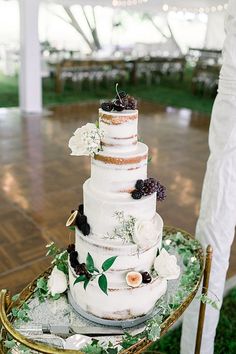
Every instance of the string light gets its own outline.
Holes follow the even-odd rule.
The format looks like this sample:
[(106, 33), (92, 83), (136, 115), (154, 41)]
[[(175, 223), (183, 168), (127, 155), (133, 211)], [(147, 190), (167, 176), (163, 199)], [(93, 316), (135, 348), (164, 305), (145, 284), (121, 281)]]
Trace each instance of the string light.
[[(206, 13), (210, 13), (219, 12), (223, 11), (227, 9), (228, 5), (227, 3), (220, 4), (210, 7), (189, 8), (185, 7), (183, 8), (181, 7), (171, 6), (167, 3), (166, 3), (162, 6), (162, 10), (165, 12), (182, 12), (187, 13), (185, 12), (197, 13), (201, 13), (199, 14)], [(112, 3), (113, 7), (129, 7), (143, 4), (148, 2), (150, 0), (112, 0)]]

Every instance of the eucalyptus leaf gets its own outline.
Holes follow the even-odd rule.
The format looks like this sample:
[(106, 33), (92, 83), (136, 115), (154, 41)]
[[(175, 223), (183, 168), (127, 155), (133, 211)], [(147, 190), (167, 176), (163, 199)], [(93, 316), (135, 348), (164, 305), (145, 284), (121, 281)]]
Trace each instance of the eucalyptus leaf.
[(103, 274), (99, 276), (98, 281), (99, 286), (102, 291), (107, 295), (108, 295), (107, 292), (107, 288), (108, 286), (107, 281), (107, 277)]
[(103, 262), (102, 267), (103, 271), (107, 271), (112, 266), (115, 261), (117, 257), (118, 256), (114, 256), (109, 258)]

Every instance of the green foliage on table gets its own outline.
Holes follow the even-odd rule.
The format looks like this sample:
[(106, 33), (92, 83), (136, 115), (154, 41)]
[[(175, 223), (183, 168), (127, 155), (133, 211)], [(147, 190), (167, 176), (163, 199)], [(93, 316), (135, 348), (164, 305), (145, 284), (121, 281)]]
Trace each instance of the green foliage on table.
[(86, 267), (88, 272), (90, 276), (90, 278), (89, 278), (85, 275), (79, 275), (74, 282), (74, 285), (78, 283), (83, 282), (84, 289), (86, 290), (87, 287), (90, 281), (92, 281), (98, 278), (98, 284), (101, 290), (107, 295), (109, 294), (107, 293), (108, 287), (108, 283), (106, 275), (104, 273), (109, 270), (115, 261), (117, 257), (118, 256), (114, 256), (107, 259), (103, 262), (102, 267), (102, 271), (99, 271), (95, 266), (93, 258), (90, 253), (88, 253), (86, 259)]
[(53, 241), (45, 247), (48, 249), (46, 256), (50, 256), (54, 258), (53, 259), (51, 263), (56, 266), (57, 266), (57, 268), (67, 275), (68, 275), (68, 253), (66, 250), (62, 250), (57, 247)]
[[(216, 333), (215, 341), (214, 354), (235, 354), (236, 352), (235, 327), (236, 329), (236, 313), (234, 310), (236, 307), (236, 287), (230, 291), (230, 292), (225, 298), (221, 309), (219, 322)], [(175, 354), (180, 354), (180, 349), (181, 327), (170, 331), (158, 341), (151, 346), (149, 350), (145, 351), (146, 354), (150, 353), (159, 352)]]
[(98, 340), (94, 339), (93, 339), (91, 344), (88, 344), (82, 349), (84, 354), (117, 354), (118, 352), (118, 348), (114, 347), (112, 343), (110, 341), (108, 344), (100, 343)]
[(25, 302), (24, 301), (20, 308), (16, 307), (13, 307), (11, 311), (12, 315), (17, 319), (21, 320), (25, 322), (29, 322), (30, 320), (30, 318), (28, 314), (30, 309), (27, 303)]

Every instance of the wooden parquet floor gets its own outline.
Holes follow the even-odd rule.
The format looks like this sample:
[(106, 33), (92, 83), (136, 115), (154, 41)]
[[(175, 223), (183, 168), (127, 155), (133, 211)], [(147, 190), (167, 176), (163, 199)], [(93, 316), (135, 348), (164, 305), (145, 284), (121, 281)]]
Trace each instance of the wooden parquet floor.
[[(87, 122), (96, 120), (98, 104), (91, 103), (79, 105), (55, 107), (52, 111), (51, 115), (39, 117), (31, 116), (20, 116), (18, 110), (10, 109), (0, 109), (0, 274), (0, 288), (8, 288), (13, 292), (17, 292), (48, 265), (50, 260), (45, 257), (45, 245), (53, 240), (61, 247), (65, 247), (68, 243), (68, 232), (65, 226), (65, 222), (71, 210), (82, 201), (82, 183), (90, 176), (90, 166), (89, 159), (85, 157), (70, 157), (67, 145), (72, 132), (78, 127)], [(159, 205), (159, 212), (163, 217), (166, 224), (177, 226), (193, 233), (199, 210), (200, 197), (205, 167), (208, 155), (208, 146), (207, 142), (208, 134), (209, 118), (194, 114), (187, 110), (179, 110), (168, 108), (161, 108), (154, 104), (142, 103), (140, 109), (139, 132), (144, 141), (149, 145), (152, 161), (149, 166), (149, 175), (160, 179), (168, 188), (168, 197), (166, 201)], [(233, 244), (229, 273), (229, 277), (236, 273), (236, 243)]]

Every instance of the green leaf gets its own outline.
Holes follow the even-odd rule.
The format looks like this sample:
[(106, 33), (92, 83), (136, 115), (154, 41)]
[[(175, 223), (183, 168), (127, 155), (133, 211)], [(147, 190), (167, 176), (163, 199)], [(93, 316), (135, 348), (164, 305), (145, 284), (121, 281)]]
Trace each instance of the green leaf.
[(15, 307), (14, 308), (13, 307), (11, 311), (14, 317), (17, 317), (19, 309)]
[(19, 300), (20, 296), (20, 294), (16, 294), (12, 296), (12, 301), (14, 302), (18, 300)]
[(37, 282), (37, 288), (39, 289), (43, 289), (41, 290), (47, 291), (48, 287), (47, 289), (47, 280), (43, 277), (42, 277), (38, 279)]
[(89, 252), (86, 259), (86, 267), (89, 272), (93, 273), (94, 271), (94, 262), (92, 257)]
[(74, 285), (80, 282), (82, 282), (86, 280), (87, 279), (85, 275), (80, 275), (79, 278), (78, 276), (74, 282)]
[(71, 231), (75, 231), (75, 226), (69, 226), (69, 228)]
[(108, 259), (103, 262), (102, 267), (103, 271), (107, 271), (113, 264), (117, 257), (118, 256), (114, 256)]
[(90, 279), (86, 278), (86, 280), (84, 282), (84, 289), (85, 291), (90, 281)]
[(148, 163), (151, 163), (152, 159), (152, 156), (149, 156), (148, 159)]
[(13, 338), (12, 340), (8, 340), (4, 341), (4, 346), (9, 349), (12, 349), (16, 344), (15, 340)]
[(108, 286), (107, 281), (107, 277), (103, 274), (99, 277), (98, 282), (99, 286), (102, 291), (107, 295), (108, 295), (107, 292), (107, 288)]
[(67, 275), (68, 273), (68, 265), (63, 263), (58, 263), (57, 266), (57, 268), (63, 272), (63, 273)]
[(60, 294), (56, 294), (52, 296), (53, 301), (54, 300), (58, 300), (61, 296)]

